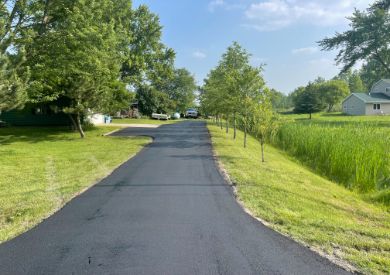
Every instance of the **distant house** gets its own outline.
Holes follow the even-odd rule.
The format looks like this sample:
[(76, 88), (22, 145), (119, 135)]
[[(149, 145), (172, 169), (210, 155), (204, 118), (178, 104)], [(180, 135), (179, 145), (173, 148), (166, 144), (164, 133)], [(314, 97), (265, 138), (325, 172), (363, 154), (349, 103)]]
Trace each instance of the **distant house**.
[(352, 93), (343, 101), (342, 106), (344, 113), (350, 115), (390, 115), (390, 79), (383, 79), (374, 84), (370, 92), (368, 93)]

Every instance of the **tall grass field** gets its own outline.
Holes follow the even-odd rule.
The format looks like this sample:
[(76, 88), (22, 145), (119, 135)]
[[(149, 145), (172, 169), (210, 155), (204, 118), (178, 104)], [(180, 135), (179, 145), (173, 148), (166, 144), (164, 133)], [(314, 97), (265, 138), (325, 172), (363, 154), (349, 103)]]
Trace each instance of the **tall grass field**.
[(350, 189), (363, 193), (378, 191), (388, 190), (390, 186), (390, 122), (384, 123), (380, 121), (370, 120), (359, 120), (351, 118), (343, 121), (339, 119), (292, 120), (282, 124), (277, 134), (273, 139), (273, 144), (284, 150), (315, 170), (317, 172), (341, 184)]

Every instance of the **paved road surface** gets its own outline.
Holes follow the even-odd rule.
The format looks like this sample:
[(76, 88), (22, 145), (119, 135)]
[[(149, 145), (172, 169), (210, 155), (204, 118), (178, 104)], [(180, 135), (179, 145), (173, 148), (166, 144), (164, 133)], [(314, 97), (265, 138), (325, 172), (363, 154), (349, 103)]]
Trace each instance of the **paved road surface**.
[(155, 137), (155, 141), (134, 158), (123, 165), (110, 176), (74, 200), (56, 214), (32, 230), (7, 243), (0, 246), (0, 274), (217, 274), (347, 274), (346, 272), (305, 248), (265, 227), (243, 212), (235, 200), (230, 189), (218, 173), (212, 158), (210, 140), (204, 122), (190, 121), (173, 125), (166, 125), (156, 129), (128, 128), (116, 134), (124, 136), (131, 135), (150, 135)]

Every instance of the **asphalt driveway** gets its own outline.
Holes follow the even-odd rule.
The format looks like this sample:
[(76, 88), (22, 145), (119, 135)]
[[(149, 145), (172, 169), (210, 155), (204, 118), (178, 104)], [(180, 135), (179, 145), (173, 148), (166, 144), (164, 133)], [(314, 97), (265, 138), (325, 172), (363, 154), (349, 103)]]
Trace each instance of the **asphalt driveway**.
[(69, 203), (60, 211), (30, 231), (0, 246), (0, 274), (271, 274), (349, 274), (325, 259), (285, 237), (265, 227), (245, 213), (236, 202), (231, 190), (217, 171), (212, 155), (209, 135), (204, 122), (190, 121), (182, 123), (162, 126), (156, 129), (128, 128), (114, 134), (123, 136), (138, 135), (154, 136), (154, 142), (129, 161), (124, 164), (111, 175)]

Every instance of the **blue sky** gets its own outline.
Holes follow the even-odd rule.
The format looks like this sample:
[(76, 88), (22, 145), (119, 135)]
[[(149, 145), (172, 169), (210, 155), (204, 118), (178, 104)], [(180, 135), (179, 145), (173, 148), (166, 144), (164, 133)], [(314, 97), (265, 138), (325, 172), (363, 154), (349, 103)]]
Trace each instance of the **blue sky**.
[(188, 68), (194, 75), (200, 85), (210, 69), (216, 66), (221, 56), (233, 41), (237, 41), (253, 55), (251, 61), (254, 66), (266, 62), (264, 77), (269, 87), (288, 93), (318, 76), (330, 78), (337, 74), (339, 70), (334, 61), (335, 52), (321, 52), (316, 43), (326, 36), (332, 36), (336, 31), (340, 32), (348, 28), (347, 16), (351, 15), (355, 7), (359, 9), (366, 9), (373, 0), (267, 0), (133, 0), (134, 7), (144, 3), (155, 13), (159, 15), (163, 30), (163, 42), (174, 49), (177, 53), (176, 66)]

